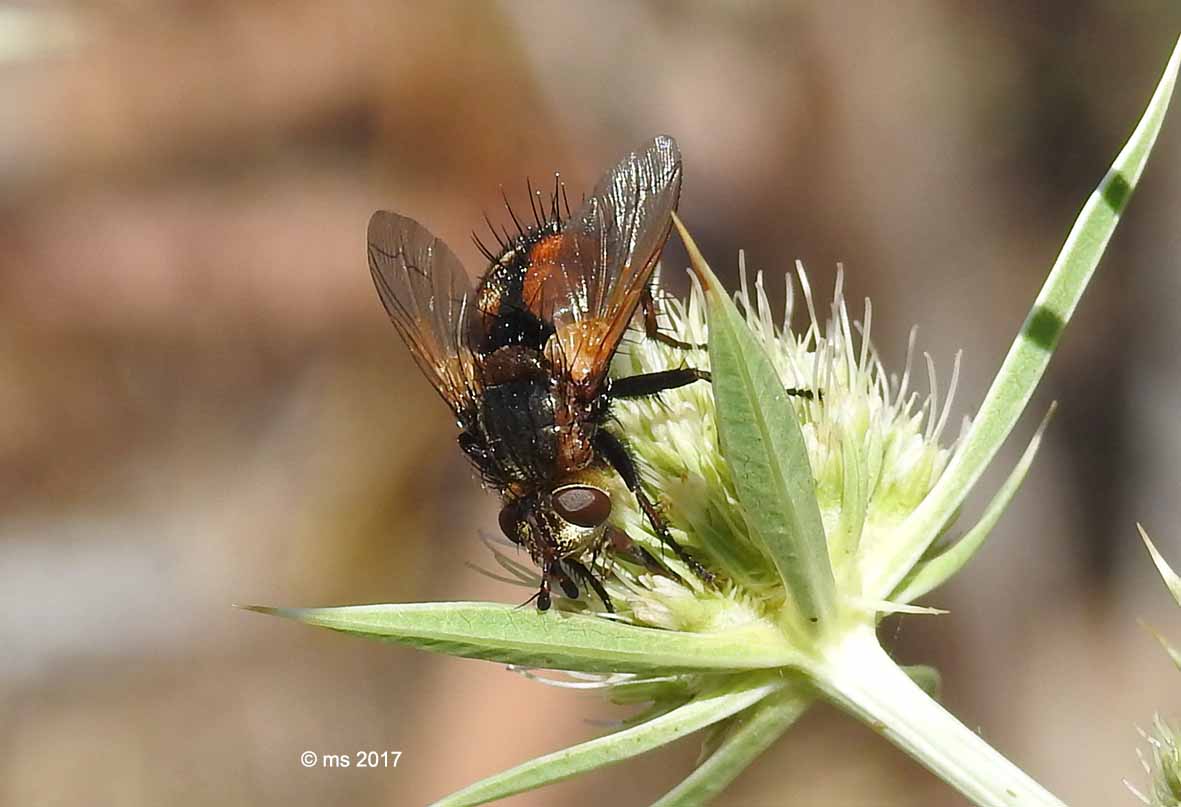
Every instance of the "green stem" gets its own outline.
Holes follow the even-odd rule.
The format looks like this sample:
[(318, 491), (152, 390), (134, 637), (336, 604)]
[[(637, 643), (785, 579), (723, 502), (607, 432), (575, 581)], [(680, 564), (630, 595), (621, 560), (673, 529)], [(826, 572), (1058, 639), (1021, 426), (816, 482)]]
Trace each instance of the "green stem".
[(879, 645), (871, 629), (861, 627), (824, 652), (821, 661), (810, 670), (815, 685), (836, 705), (860, 719), (981, 807), (1064, 807), (1063, 803), (971, 731), (916, 685)]

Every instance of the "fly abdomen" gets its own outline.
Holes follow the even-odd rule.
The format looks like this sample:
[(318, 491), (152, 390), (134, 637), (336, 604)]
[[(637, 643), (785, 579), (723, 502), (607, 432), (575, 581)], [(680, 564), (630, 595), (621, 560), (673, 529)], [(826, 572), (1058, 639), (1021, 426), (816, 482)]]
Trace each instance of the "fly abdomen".
[(481, 366), (481, 381), (485, 388), (490, 388), (520, 382), (545, 382), (548, 376), (544, 358), (539, 351), (523, 346), (500, 347), (485, 357)]

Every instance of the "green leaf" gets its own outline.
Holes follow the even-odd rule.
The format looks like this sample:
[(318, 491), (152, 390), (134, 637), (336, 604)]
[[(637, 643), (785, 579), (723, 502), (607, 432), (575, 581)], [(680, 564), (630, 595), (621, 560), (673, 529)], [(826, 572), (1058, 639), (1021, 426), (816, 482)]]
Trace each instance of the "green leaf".
[(774, 366), (735, 305), (719, 283), (678, 218), (673, 218), (687, 249), (692, 267), (705, 295), (709, 328), (709, 351), (718, 430), (722, 453), (727, 462), (746, 520), (765, 548), (804, 618), (802, 626), (814, 630), (828, 619), (834, 609), (835, 585), (808, 455), (796, 415)]
[(965, 439), (929, 495), (898, 530), (899, 542), (883, 542), (881, 556), (873, 558), (872, 567), (881, 577), (876, 584), (880, 597), (895, 589), (952, 519), (1023, 412), (1086, 288), (1137, 183), (1160, 130), (1176, 81), (1181, 52), (1179, 40), (1152, 98), (1133, 133), (1096, 190), (1086, 202), (987, 395)]
[(836, 559), (838, 566), (848, 562), (856, 554), (863, 531), (868, 511), (869, 497), (866, 451), (860, 435), (854, 430), (842, 430), (840, 440), (841, 462), (841, 501), (839, 522), (833, 534), (829, 536), (832, 557)]
[(1181, 607), (1181, 578), (1175, 573), (1156, 548), (1141, 524), (1137, 524), (1137, 528), (1143, 540), (1158, 571), (1177, 604)]
[(704, 804), (719, 795), (732, 781), (781, 736), (809, 707), (814, 699), (795, 688), (787, 687), (734, 718), (718, 748), (683, 781), (651, 807), (685, 807)]
[[(1181, 607), (1181, 578), (1174, 571), (1157, 549), (1141, 524), (1137, 524), (1137, 528), (1159, 573), (1177, 604)], [(1181, 670), (1181, 652), (1158, 631), (1146, 623), (1140, 623), (1155, 636), (1177, 667)]]
[(783, 681), (761, 677), (757, 682), (751, 681), (741, 688), (700, 696), (680, 707), (639, 725), (556, 752), (539, 757), (474, 784), (436, 802), (434, 807), (470, 807), (547, 785), (646, 753), (713, 724), (752, 706), (783, 687)]
[(848, 602), (866, 611), (881, 615), (900, 614), (923, 615), (944, 615), (950, 612), (945, 610), (926, 606), (919, 606), (902, 602), (897, 602), (886, 600), (871, 600), (861, 597), (851, 597)]
[(765, 622), (714, 633), (690, 633), (629, 626), (600, 618), (491, 603), (453, 602), (367, 605), (321, 608), (291, 609), (252, 606), (248, 609), (339, 631), (396, 642), (445, 654), (541, 668), (589, 672), (658, 672), (727, 671), (772, 668), (792, 663), (797, 658), (780, 633)]
[(893, 601), (908, 603), (928, 593), (945, 582), (960, 570), (984, 543), (1024, 480), (1035, 458), (1045, 431), (1056, 407), (1052, 404), (1020, 459), (1006, 480), (986, 508), (978, 523), (959, 540), (931, 559), (920, 563), (911, 575), (889, 599)]
[(1162, 646), (1168, 654), (1176, 667), (1181, 671), (1181, 652), (1158, 631), (1153, 627), (1140, 619), (1140, 624), (1154, 636)]

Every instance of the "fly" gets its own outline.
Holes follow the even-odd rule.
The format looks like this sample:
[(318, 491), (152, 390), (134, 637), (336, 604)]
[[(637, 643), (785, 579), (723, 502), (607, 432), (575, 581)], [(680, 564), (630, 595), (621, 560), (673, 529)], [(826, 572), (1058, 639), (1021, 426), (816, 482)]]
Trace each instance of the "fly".
[(607, 525), (613, 508), (609, 488), (613, 475), (622, 479), (664, 545), (705, 580), (712, 576), (674, 540), (650, 495), (641, 486), (637, 468), (624, 441), (605, 428), (614, 400), (647, 396), (709, 378), (707, 372), (684, 367), (610, 380), (608, 370), (628, 326), (642, 307), (646, 334), (682, 348), (691, 347), (658, 333), (651, 286), (653, 271), (669, 234), (680, 191), (683, 163), (674, 139), (659, 135), (642, 149), (628, 155), (598, 181), (591, 196), (572, 214), (567, 201), (564, 218), (556, 190), (548, 211), (531, 200), (533, 223), (525, 226), (515, 219), (518, 235), (497, 240), (497, 252), (481, 247), (490, 264), (474, 291), (456, 254), (417, 221), (385, 210), (371, 217), (367, 231), (369, 267), (383, 304), (414, 359), (457, 418), (459, 444), (486, 483), (502, 496), (499, 527), (510, 540), (526, 549), (541, 571), (536, 607), (548, 610), (553, 583), (569, 598), (579, 597), (578, 579), (590, 586), (610, 610), (610, 597), (593, 571), (593, 560), (609, 541), (653, 567), (656, 559)]

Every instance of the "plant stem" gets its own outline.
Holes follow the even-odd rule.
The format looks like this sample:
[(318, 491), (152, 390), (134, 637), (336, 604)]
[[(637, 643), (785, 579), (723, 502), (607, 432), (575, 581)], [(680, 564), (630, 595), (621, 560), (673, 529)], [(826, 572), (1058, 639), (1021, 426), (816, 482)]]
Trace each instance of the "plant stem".
[(870, 726), (981, 807), (1064, 807), (1063, 803), (985, 742), (918, 687), (884, 651), (870, 628), (859, 628), (825, 650), (818, 664), (809, 670), (815, 685), (834, 703)]

